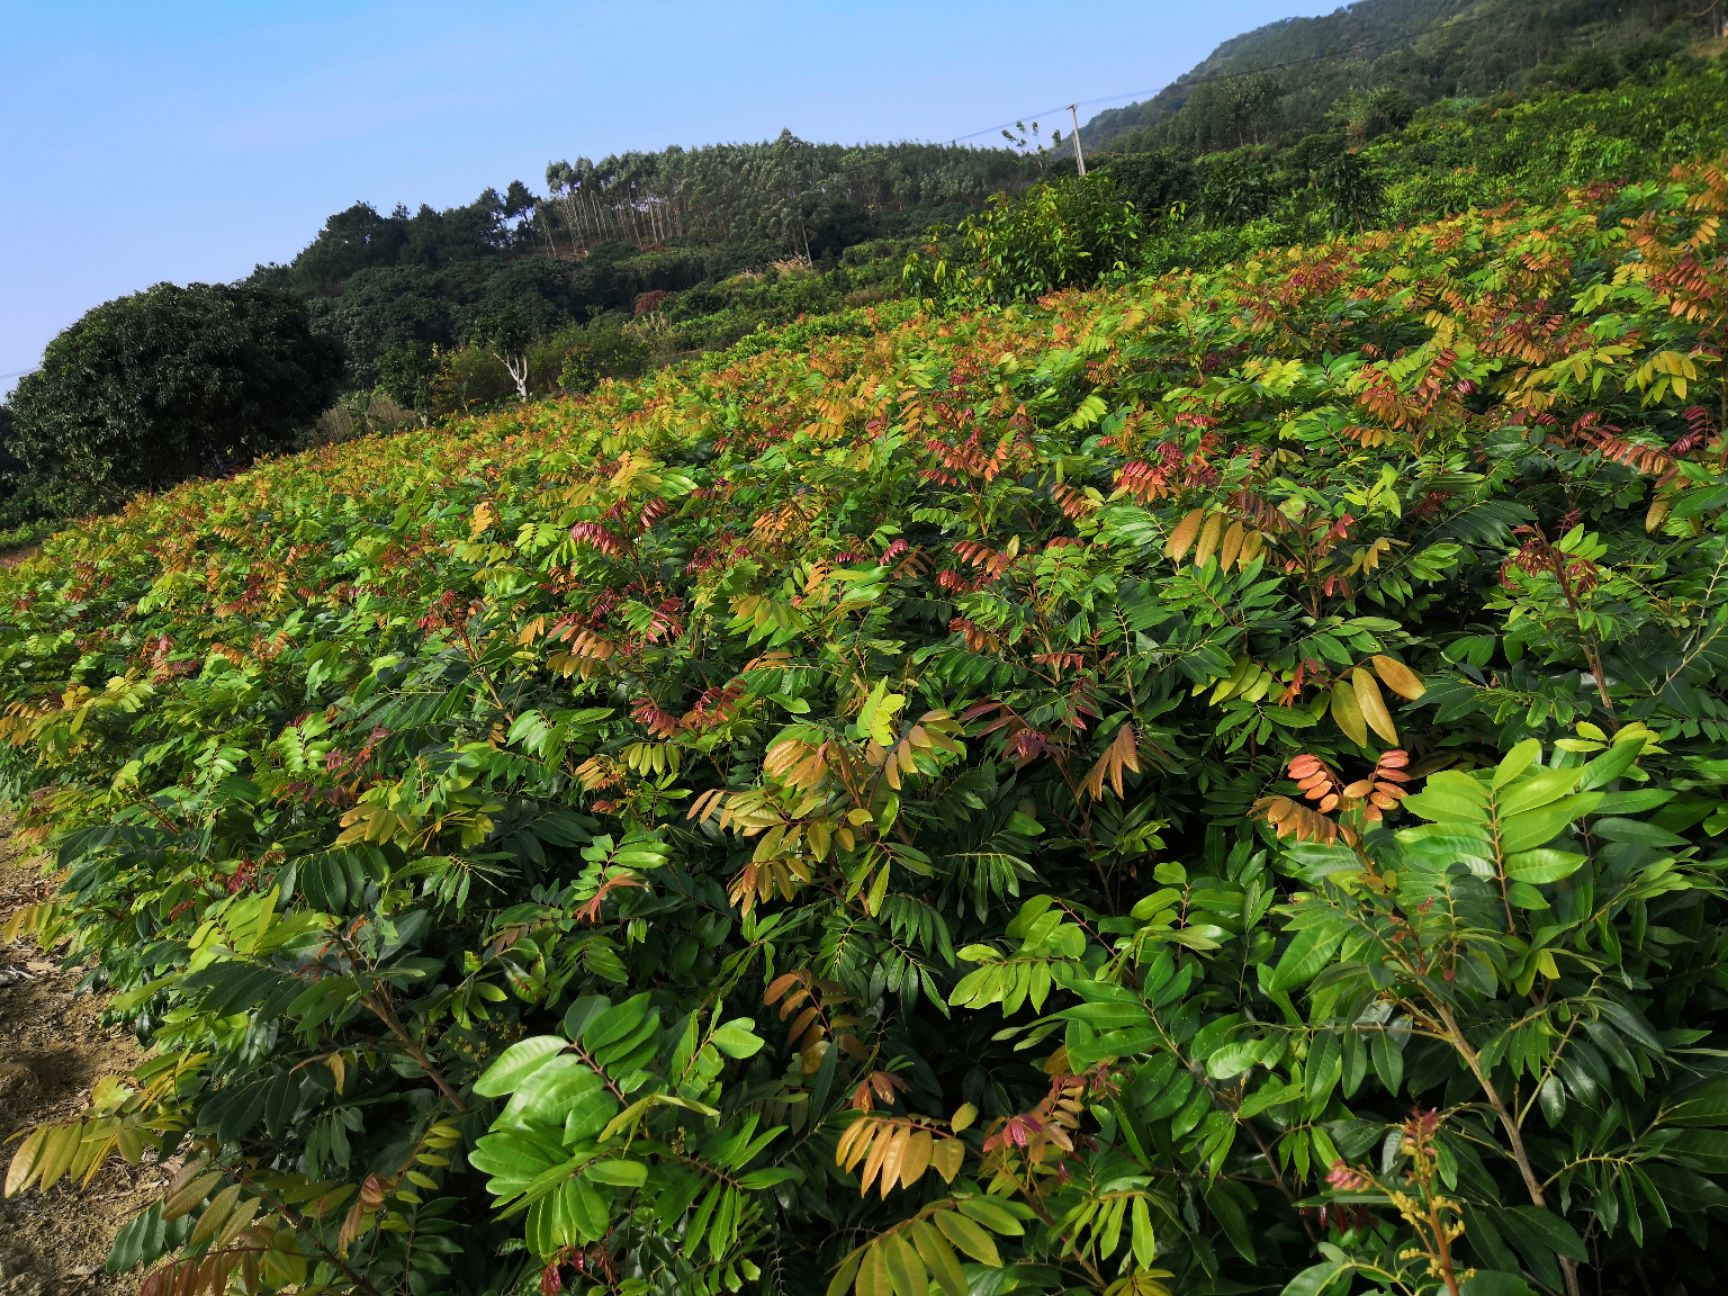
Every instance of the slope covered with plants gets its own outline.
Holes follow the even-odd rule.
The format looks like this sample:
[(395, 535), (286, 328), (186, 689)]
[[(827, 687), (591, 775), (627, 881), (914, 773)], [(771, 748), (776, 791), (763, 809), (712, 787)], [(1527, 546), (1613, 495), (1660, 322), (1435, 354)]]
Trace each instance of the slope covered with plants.
[(1584, 90), (1600, 88), (1623, 73), (1659, 63), (1687, 42), (1720, 33), (1720, 3), (1691, 4), (1681, 0), (1355, 0), (1326, 14), (1282, 19), (1225, 40), (1195, 67), (1150, 99), (1104, 110), (1088, 121), (1082, 134), (1099, 146), (1120, 147), (1125, 138), (1201, 151), (1297, 139), (1340, 115), (1370, 118), (1457, 96), (1482, 96), (1553, 83)]
[(231, 481), (190, 484), (59, 536), (0, 579), (0, 780), (67, 871), (64, 894), (14, 924), (94, 964), (156, 1051), (76, 1124), (38, 1129), (11, 1156), (6, 1191), (31, 1191), (153, 1149), (185, 1159), (172, 1192), (120, 1236), (115, 1266), (150, 1266), (147, 1291), (996, 1293), (1700, 1291), (1728, 1204), (1723, 885), (1728, 539), (1722, 365), (1728, 177), (1706, 168), (1530, 209), (1499, 209), (977, 315), (853, 312), (589, 397), (271, 462)]

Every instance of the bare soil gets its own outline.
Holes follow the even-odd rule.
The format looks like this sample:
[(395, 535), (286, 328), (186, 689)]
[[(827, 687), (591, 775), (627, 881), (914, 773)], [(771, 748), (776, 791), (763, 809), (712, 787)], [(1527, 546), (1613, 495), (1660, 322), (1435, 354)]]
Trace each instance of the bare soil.
[[(76, 990), (78, 970), (62, 970), (59, 959), (24, 940), (0, 945), (0, 1145), (42, 1122), (72, 1120), (84, 1110), (93, 1084), (103, 1075), (130, 1071), (144, 1052), (127, 1030), (103, 1024), (104, 997)], [(0, 1200), (0, 1296), (128, 1296), (139, 1288), (137, 1275), (107, 1275), (101, 1267), (119, 1227), (160, 1196), (167, 1175), (150, 1161), (133, 1168), (116, 1158), (103, 1167), (88, 1188), (62, 1187)], [(0, 923), (18, 908), (50, 897), (55, 882), (0, 820)], [(10, 1162), (11, 1146), (0, 1149), (0, 1166)]]

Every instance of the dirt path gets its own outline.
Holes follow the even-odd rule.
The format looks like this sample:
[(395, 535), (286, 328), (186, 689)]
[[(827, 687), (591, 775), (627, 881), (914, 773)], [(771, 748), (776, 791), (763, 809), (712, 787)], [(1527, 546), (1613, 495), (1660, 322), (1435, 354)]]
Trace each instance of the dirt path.
[[(83, 1110), (93, 1084), (100, 1076), (130, 1069), (144, 1052), (128, 1032), (101, 1024), (102, 997), (76, 991), (77, 973), (64, 971), (27, 940), (0, 945), (0, 1143), (42, 1121), (68, 1119)], [(115, 1160), (106, 1165), (87, 1189), (60, 1188), (0, 1200), (0, 1296), (126, 1296), (138, 1289), (137, 1275), (109, 1276), (101, 1268), (116, 1230), (159, 1195), (166, 1176), (150, 1164), (134, 1168)], [(18, 907), (49, 897), (53, 883), (11, 836), (9, 825), (0, 819), (0, 921)], [(11, 1146), (0, 1149), (0, 1167), (11, 1161)]]

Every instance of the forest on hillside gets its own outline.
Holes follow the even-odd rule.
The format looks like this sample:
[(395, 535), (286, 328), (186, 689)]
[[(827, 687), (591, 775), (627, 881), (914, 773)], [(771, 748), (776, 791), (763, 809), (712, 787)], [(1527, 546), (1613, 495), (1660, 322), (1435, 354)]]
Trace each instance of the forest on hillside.
[(643, 293), (675, 294), (784, 261), (832, 264), (853, 245), (914, 234), (978, 208), (993, 194), (1019, 192), (1049, 165), (1004, 149), (893, 145), (852, 148), (803, 142), (786, 132), (769, 144), (678, 148), (548, 165), (545, 194), (536, 196), (520, 180), (458, 209), (380, 212), (362, 203), (332, 216), (310, 245), (288, 266), (261, 268), (254, 281), (288, 288), (307, 298), (321, 327), (344, 339), (357, 383), (374, 385), (391, 350), (461, 345), (477, 320), (509, 310), (537, 337), (609, 312), (630, 313)]
[(1340, 106), (1388, 90), (1410, 109), (1445, 99), (1553, 84), (1593, 90), (1612, 76), (1613, 62), (1659, 63), (1676, 48), (1721, 33), (1722, 6), (1681, 0), (1357, 0), (1325, 16), (1288, 18), (1233, 38), (1152, 99), (1099, 112), (1084, 127), (1085, 137), (1100, 146), (1129, 149), (1174, 146), (1204, 151), (1295, 138), (1320, 128)]

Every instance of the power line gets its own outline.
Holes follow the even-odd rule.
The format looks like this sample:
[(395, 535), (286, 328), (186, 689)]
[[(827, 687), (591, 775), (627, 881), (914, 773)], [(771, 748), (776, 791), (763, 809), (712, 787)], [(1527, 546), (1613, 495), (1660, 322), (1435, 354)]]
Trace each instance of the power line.
[(1079, 101), (1071, 105), (1059, 105), (951, 139), (951, 145), (1018, 125), (1029, 118), (1036, 119), (1069, 107), (1087, 107), (1158, 94), (1170, 89), (1184, 88), (1213, 81), (1272, 71), (1324, 61), (1350, 57), (1365, 50), (1392, 43), (1398, 38), (1383, 38), (1377, 41), (1360, 43), (1346, 50), (1264, 65), (1257, 67), (1217, 73), (1182, 79), (1159, 87), (1125, 92)]

